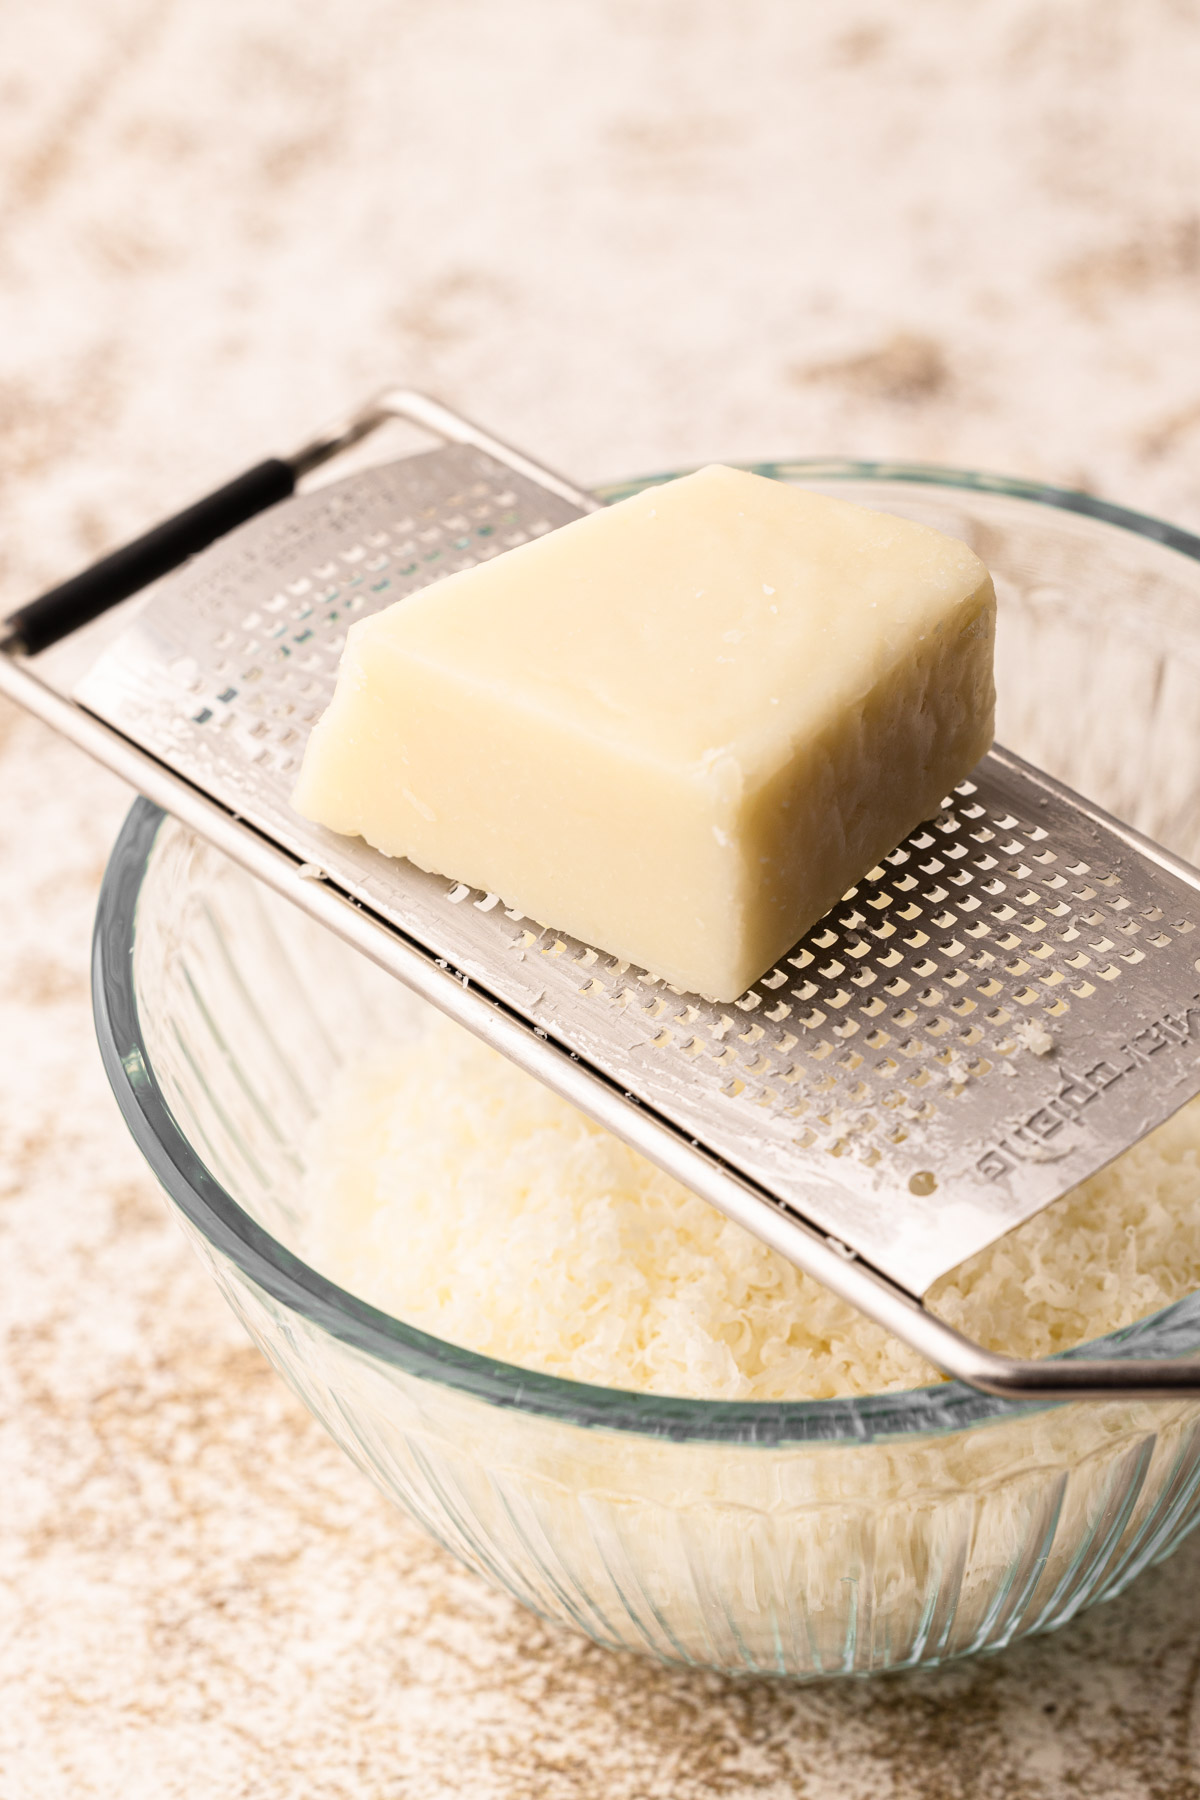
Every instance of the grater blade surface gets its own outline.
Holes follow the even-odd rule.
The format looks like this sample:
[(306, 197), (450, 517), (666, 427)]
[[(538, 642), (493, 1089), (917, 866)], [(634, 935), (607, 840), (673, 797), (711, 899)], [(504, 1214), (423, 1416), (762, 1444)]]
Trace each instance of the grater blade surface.
[(502, 899), (426, 873), (303, 820), (288, 803), (307, 733), (330, 699), (346, 628), (355, 619), (580, 515), (578, 507), (476, 447), (459, 444), (369, 470), (273, 508), (170, 576), (75, 691), (83, 705), (529, 1021), (538, 1033), (598, 1070), (673, 1129), (915, 1295), (1107, 1162), (1200, 1090), (1200, 879), (1002, 750), (991, 753), (955, 794), (734, 1004), (709, 1003), (509, 910)]

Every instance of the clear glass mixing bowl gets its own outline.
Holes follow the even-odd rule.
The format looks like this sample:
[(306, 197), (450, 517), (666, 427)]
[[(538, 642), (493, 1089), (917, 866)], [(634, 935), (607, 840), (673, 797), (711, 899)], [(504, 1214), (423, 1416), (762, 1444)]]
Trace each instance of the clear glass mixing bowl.
[[(303, 1137), (335, 1070), (379, 1039), (419, 1028), (422, 1003), (141, 800), (132, 809), (110, 862), (97, 919), (93, 990), (102, 1056), (128, 1124), (230, 1305), (306, 1405), (376, 1484), (464, 1562), (539, 1612), (607, 1644), (725, 1671), (810, 1678), (932, 1664), (1059, 1625), (1169, 1554), (1200, 1516), (1200, 1403), (1018, 1406), (952, 1384), (859, 1399), (787, 1403), (695, 1402), (593, 1388), (503, 1365), (412, 1330), (336, 1287), (303, 1262)], [(762, 473), (930, 522), (974, 544), (998, 577), (1000, 739), (1187, 856), (1200, 852), (1200, 539), (1080, 496), (952, 471), (877, 464), (762, 464)], [(1179, 1355), (1200, 1351), (1200, 1295), (1104, 1342), (1106, 1351)]]

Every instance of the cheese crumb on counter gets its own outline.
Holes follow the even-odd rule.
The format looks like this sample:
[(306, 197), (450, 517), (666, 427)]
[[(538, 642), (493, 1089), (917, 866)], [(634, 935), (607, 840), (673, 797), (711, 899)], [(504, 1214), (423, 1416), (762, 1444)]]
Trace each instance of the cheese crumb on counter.
[(656, 487), (428, 587), (350, 627), (333, 701), (310, 737), (293, 803), (308, 818), (501, 898), (511, 907), (692, 991), (723, 1000), (736, 998), (941, 801), (992, 742), (994, 594), (986, 568), (967, 546), (928, 527), (718, 465)]
[[(709, 1399), (793, 1399), (865, 1394), (920, 1385), (940, 1378), (918, 1355), (462, 1029), (433, 1014), (419, 1041), (380, 1053), (343, 1073), (308, 1145), (306, 1258), (322, 1273), (389, 1314), (455, 1344), (540, 1372), (611, 1387)], [(1196, 1099), (1110, 1166), (935, 1284), (927, 1298), (934, 1312), (987, 1345), (1023, 1356), (1043, 1356), (1127, 1325), (1200, 1286), (1200, 1105)]]

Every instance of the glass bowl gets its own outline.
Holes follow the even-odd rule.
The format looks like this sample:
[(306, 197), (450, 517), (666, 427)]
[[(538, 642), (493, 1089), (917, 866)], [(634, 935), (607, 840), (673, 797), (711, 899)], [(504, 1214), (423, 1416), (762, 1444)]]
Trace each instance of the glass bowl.
[[(930, 1665), (1060, 1625), (1170, 1553), (1200, 1516), (1200, 1402), (1022, 1405), (984, 1397), (956, 1383), (854, 1399), (785, 1403), (709, 1402), (640, 1395), (557, 1380), (476, 1355), (407, 1327), (332, 1284), (304, 1262), (303, 1141), (334, 1072), (368, 1046), (421, 1028), (422, 1003), (141, 799), (131, 810), (106, 873), (96, 928), (93, 993), (102, 1054), (125, 1119), (223, 1293), (266, 1355), (359, 1468), (458, 1558), (538, 1612), (608, 1645), (726, 1672), (812, 1678)], [(1187, 856), (1200, 848), (1200, 540), (1082, 496), (954, 471), (875, 464), (803, 462), (759, 465), (761, 473), (931, 522), (976, 546), (998, 577), (1000, 739)], [(1101, 1342), (1110, 1353), (1178, 1355), (1200, 1352), (1200, 1295)]]

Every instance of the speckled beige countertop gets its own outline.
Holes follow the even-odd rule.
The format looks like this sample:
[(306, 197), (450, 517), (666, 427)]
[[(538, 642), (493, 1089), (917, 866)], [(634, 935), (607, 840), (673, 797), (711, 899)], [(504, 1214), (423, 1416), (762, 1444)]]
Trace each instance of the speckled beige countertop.
[[(1200, 10), (1192, 0), (912, 0), (903, 8), (854, 0), (224, 0), (11, 0), (0, 12), (0, 598), (10, 604), (393, 376), (430, 388), (584, 481), (706, 459), (835, 452), (943, 460), (1076, 483), (1200, 528)], [(33, 1800), (493, 1800), (722, 1800), (1195, 1799), (1200, 1795), (1200, 1539), (1125, 1595), (1050, 1638), (935, 1674), (799, 1690), (667, 1672), (560, 1635), (468, 1576), (374, 1495), (248, 1346), (168, 1219), (108, 1096), (93, 1044), (86, 981), (89, 928), (100, 872), (129, 794), (38, 727), (0, 715), (0, 1318), (0, 1797)]]

